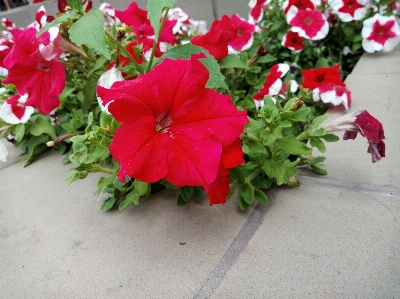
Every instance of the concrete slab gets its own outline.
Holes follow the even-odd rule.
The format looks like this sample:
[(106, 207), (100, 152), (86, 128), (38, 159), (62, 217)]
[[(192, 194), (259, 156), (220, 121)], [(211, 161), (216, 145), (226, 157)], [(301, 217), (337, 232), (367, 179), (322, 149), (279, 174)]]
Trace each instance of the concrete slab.
[[(400, 140), (399, 136), (400, 120), (398, 113), (400, 109), (400, 95), (398, 91), (398, 86), (400, 82), (400, 72), (398, 68), (400, 64), (400, 45), (393, 52), (370, 55), (364, 55), (346, 81), (347, 88), (351, 90), (353, 103), (350, 111), (365, 110), (382, 122), (385, 131), (386, 157), (375, 163), (371, 163), (371, 155), (367, 153), (368, 144), (366, 139), (359, 135), (353, 140), (341, 141), (327, 144), (326, 161), (322, 164), (328, 171), (327, 179), (333, 179), (400, 188)], [(329, 120), (342, 116), (345, 112), (332, 109), (328, 112), (332, 115)], [(310, 171), (303, 171), (302, 174), (315, 175)], [(336, 134), (342, 138), (344, 132)]]
[(284, 299), (291, 298), (397, 298), (400, 293), (400, 198), (377, 195), (370, 195), (338, 188), (303, 186), (290, 190), (282, 190), (271, 203), (264, 221), (216, 290), (208, 297), (197, 298), (280, 298)]
[(248, 19), (249, 12), (250, 8), (249, 9), (248, 2), (250, 1), (245, 1), (225, 0), (214, 0), (216, 12), (218, 17), (216, 18), (220, 19), (224, 14), (230, 16), (236, 13), (237, 14), (243, 18)]
[(0, 298), (91, 298), (190, 298), (202, 284), (243, 226), (252, 211), (240, 212), (234, 199), (225, 205), (209, 207), (206, 199), (202, 203), (192, 202), (182, 207), (177, 207), (175, 201), (177, 194), (173, 191), (162, 192), (142, 201), (141, 205), (129, 207), (124, 212), (114, 211), (107, 213), (98, 210), (101, 203), (99, 195), (94, 194), (97, 177), (93, 176), (68, 186), (63, 182), (71, 165), (61, 166), (59, 153), (53, 152), (22, 170), (22, 164), (12, 165), (0, 171), (0, 194), (1, 199), (0, 216)]

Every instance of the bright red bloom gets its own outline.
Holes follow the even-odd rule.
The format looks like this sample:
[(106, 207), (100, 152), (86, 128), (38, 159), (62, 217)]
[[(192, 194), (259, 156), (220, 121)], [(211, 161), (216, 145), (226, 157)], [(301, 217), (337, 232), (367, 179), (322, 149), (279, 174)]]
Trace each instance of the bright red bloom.
[(315, 40), (319, 40), (325, 38), (329, 31), (329, 25), (327, 20), (323, 13), (317, 10), (307, 9), (298, 9), (296, 6), (292, 5), (288, 11), (286, 18), (287, 22), (291, 27), (291, 31), (298, 32), (299, 36), (303, 37), (307, 39)]
[(233, 25), (231, 19), (227, 15), (223, 15), (221, 20), (215, 20), (212, 25), (208, 33), (201, 35), (196, 36), (192, 38), (191, 43), (194, 45), (200, 46), (208, 50), (211, 55), (216, 59), (221, 59), (228, 55), (228, 45), (237, 35), (237, 29)]
[(141, 9), (136, 2), (132, 2), (124, 11), (119, 10), (115, 10), (115, 14), (119, 19), (122, 22), (128, 26), (133, 26), (133, 31), (138, 37), (145, 36), (150, 36), (154, 35), (154, 30), (151, 24), (149, 19), (147, 10)]
[(121, 124), (114, 136), (110, 149), (111, 153), (121, 166), (117, 176), (124, 182), (126, 175), (144, 182), (154, 183), (163, 178), (177, 186), (204, 186), (210, 198), (210, 204), (223, 203), (229, 181), (226, 170), (227, 167), (235, 167), (244, 160), (237, 158), (238, 147), (234, 145), (248, 120), (245, 111), (238, 111), (229, 97), (205, 87), (209, 77), (208, 71), (200, 61), (192, 56), (191, 60), (174, 60), (166, 59), (149, 73), (132, 80), (122, 81), (114, 83), (111, 89), (98, 87), (98, 94), (105, 105), (110, 102), (109, 111)]
[(289, 1), (285, 1), (283, 5), (284, 13), (286, 14), (290, 8), (291, 6), (295, 6), (299, 9), (304, 9), (302, 10), (309, 9), (313, 9), (315, 8), (314, 3), (310, 0), (287, 0)]
[(304, 38), (300, 37), (298, 33), (293, 31), (289, 30), (283, 37), (281, 42), (282, 46), (286, 47), (291, 50), (296, 52), (300, 52), (303, 48)]
[(302, 71), (302, 75), (304, 79), (301, 85), (305, 88), (312, 90), (325, 84), (330, 83), (340, 86), (346, 86), (342, 79), (340, 73), (340, 65), (336, 65), (331, 67), (320, 68), (305, 70)]
[(24, 94), (28, 93), (29, 96), (26, 105), (35, 107), (42, 113), (48, 114), (60, 105), (59, 95), (65, 87), (65, 80), (66, 76), (64, 68), (60, 62), (54, 59), (49, 61), (44, 59), (39, 49), (39, 45), (46, 41), (50, 40), (48, 31), (44, 33), (38, 38), (36, 38), (37, 29), (29, 28), (24, 30), (14, 29), (10, 32), (14, 35), (14, 46), (8, 55), (4, 60), (4, 64), (8, 69), (8, 77), (2, 82), (14, 84), (17, 90), (20, 94)]

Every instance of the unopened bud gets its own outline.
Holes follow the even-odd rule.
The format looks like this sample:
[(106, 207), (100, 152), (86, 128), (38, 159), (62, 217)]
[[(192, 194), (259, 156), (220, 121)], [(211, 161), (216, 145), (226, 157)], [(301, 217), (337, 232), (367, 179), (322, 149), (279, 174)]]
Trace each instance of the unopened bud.
[(290, 110), (290, 111), (295, 112), (299, 110), (303, 105), (304, 103), (302, 99), (302, 97), (297, 98), (294, 102), (293, 102), (291, 107)]

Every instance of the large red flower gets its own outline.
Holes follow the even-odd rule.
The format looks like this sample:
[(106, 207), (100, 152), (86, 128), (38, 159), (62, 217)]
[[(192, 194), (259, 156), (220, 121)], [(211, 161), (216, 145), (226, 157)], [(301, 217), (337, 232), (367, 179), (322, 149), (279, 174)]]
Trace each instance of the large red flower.
[(224, 202), (229, 186), (226, 168), (238, 166), (242, 161), (242, 149), (238, 147), (237, 140), (248, 120), (245, 111), (238, 111), (229, 97), (205, 87), (209, 77), (208, 70), (193, 56), (190, 60), (174, 60), (166, 59), (149, 73), (132, 80), (122, 81), (114, 83), (111, 89), (98, 87), (98, 94), (106, 105), (109, 101), (109, 111), (121, 124), (117, 130), (110, 148), (111, 153), (121, 166), (117, 176), (124, 182), (126, 175), (144, 182), (152, 183), (164, 179), (177, 186), (204, 186), (209, 196), (211, 204)]
[(208, 50), (211, 55), (216, 59), (221, 59), (228, 55), (228, 45), (233, 39), (237, 37), (237, 33), (238, 29), (234, 26), (231, 20), (227, 15), (223, 15), (221, 20), (215, 20), (212, 25), (210, 29), (207, 33), (203, 35), (199, 35), (192, 38), (191, 43), (194, 45), (200, 46)]
[(65, 87), (65, 80), (66, 76), (65, 71), (62, 65), (58, 60), (52, 59), (48, 62), (42, 55), (39, 48), (43, 41), (49, 41), (49, 32), (42, 33), (40, 39), (36, 38), (37, 29), (29, 28), (24, 30), (14, 29), (10, 32), (14, 35), (14, 46), (10, 52), (4, 60), (4, 64), (8, 69), (8, 77), (2, 82), (14, 84), (17, 90), (20, 94), (24, 94), (28, 93), (29, 97), (25, 104), (27, 106), (31, 106), (36, 108), (42, 113), (48, 114), (60, 105), (59, 95)]
[(340, 86), (346, 86), (342, 79), (340, 73), (340, 65), (336, 65), (331, 67), (320, 68), (305, 70), (302, 71), (302, 75), (304, 79), (301, 85), (305, 88), (312, 90), (325, 84), (330, 83)]

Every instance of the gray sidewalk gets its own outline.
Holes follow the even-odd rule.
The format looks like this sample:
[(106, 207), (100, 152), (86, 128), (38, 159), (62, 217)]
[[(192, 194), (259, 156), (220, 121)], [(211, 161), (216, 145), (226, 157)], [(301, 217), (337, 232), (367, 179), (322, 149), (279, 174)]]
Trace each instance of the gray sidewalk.
[[(166, 190), (142, 201), (140, 206), (129, 207), (123, 212), (113, 211), (105, 213), (98, 209), (104, 197), (94, 193), (98, 177), (93, 175), (68, 187), (64, 181), (71, 166), (61, 164), (61, 158), (55, 151), (24, 169), (21, 164), (0, 164), (0, 298), (44, 299), (51, 298), (103, 299), (116, 298), (331, 298), (400, 298), (400, 116), (400, 45), (393, 52), (364, 55), (346, 82), (353, 95), (353, 105), (350, 111), (366, 109), (383, 123), (386, 137), (386, 157), (373, 165), (367, 150), (367, 141), (360, 136), (353, 140), (328, 144), (327, 159), (323, 165), (328, 171), (328, 176), (317, 176), (303, 169), (300, 178), (303, 184), (295, 189), (279, 188), (268, 191), (270, 205), (255, 205), (246, 212), (239, 211), (235, 197), (225, 205), (209, 207), (207, 202), (190, 202), (181, 208), (175, 205), (176, 191)], [(332, 118), (344, 113), (332, 110)], [(17, 150), (10, 148), (12, 156), (17, 157)]]

